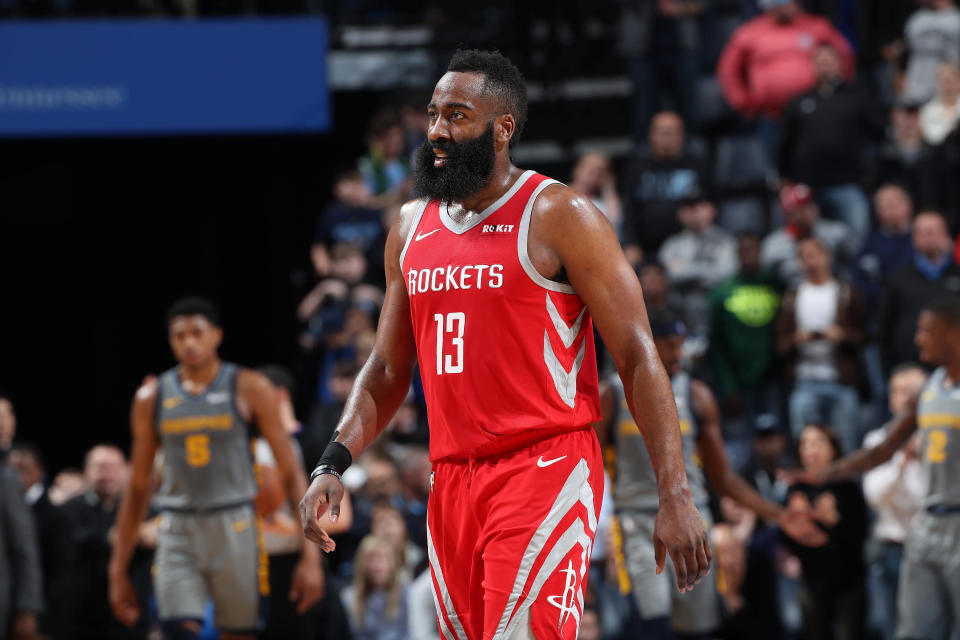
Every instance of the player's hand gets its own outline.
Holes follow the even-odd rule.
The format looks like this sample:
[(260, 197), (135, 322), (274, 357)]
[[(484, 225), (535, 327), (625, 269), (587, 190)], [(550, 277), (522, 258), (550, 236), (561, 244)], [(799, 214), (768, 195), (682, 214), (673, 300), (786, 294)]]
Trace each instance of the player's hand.
[(810, 547), (818, 547), (827, 543), (829, 537), (815, 523), (809, 510), (791, 509), (784, 509), (778, 519), (778, 526), (784, 533), (802, 545)]
[(335, 544), (331, 538), (320, 526), (320, 520), (329, 508), (329, 519), (335, 523), (339, 516), (340, 504), (344, 494), (343, 485), (337, 477), (331, 474), (321, 474), (313, 480), (299, 504), (301, 520), (304, 534), (307, 539), (320, 545), (323, 551), (329, 552), (334, 550)]
[(291, 602), (297, 602), (296, 612), (302, 615), (319, 602), (325, 593), (325, 577), (315, 551), (313, 555), (302, 555), (294, 570), (291, 581), (290, 590), (288, 596)]
[(659, 576), (664, 567), (666, 553), (669, 552), (675, 568), (678, 589), (681, 593), (691, 590), (709, 571), (712, 555), (702, 517), (689, 498), (683, 498), (662, 502), (655, 522), (654, 537), (656, 572)]
[(116, 619), (122, 624), (131, 628), (141, 616), (134, 589), (126, 573), (111, 573), (109, 581), (109, 599), (111, 608)]

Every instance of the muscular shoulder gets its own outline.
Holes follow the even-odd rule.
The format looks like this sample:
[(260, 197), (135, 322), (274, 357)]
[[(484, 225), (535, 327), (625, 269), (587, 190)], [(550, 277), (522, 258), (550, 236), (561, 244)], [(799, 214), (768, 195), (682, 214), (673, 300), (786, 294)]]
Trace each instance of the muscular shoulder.
[(267, 377), (261, 373), (247, 368), (240, 368), (237, 374), (237, 380), (236, 385), (237, 393), (245, 400), (249, 400), (275, 391), (274, 387)]
[(156, 376), (150, 375), (140, 386), (135, 393), (133, 403), (134, 409), (147, 409), (152, 411), (155, 408), (159, 392), (159, 380)]
[(422, 199), (415, 199), (407, 202), (402, 205), (398, 216), (394, 224), (394, 228), (398, 237), (401, 241), (405, 241), (414, 226), (416, 217), (424, 203)]
[(538, 231), (558, 238), (571, 237), (567, 234), (578, 233), (608, 227), (609, 223), (603, 215), (589, 199), (579, 192), (565, 185), (557, 184), (546, 187), (538, 197), (532, 210), (532, 225), (538, 227)]
[(386, 265), (388, 272), (399, 259), (409, 235), (413, 230), (416, 223), (417, 216), (424, 204), (423, 198), (409, 201), (402, 205), (396, 219), (393, 223), (388, 235), (385, 251)]

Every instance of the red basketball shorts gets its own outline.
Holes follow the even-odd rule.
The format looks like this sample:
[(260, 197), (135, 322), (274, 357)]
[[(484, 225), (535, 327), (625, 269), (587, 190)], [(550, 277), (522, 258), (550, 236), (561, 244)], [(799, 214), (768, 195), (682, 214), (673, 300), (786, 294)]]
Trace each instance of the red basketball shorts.
[(593, 430), (588, 428), (548, 438), (517, 450), (469, 462), (435, 462), (428, 514), (428, 551), (441, 636), (447, 640), (481, 640), (535, 637), (539, 640), (576, 638), (583, 609), (585, 585), (604, 485), (601, 451)]

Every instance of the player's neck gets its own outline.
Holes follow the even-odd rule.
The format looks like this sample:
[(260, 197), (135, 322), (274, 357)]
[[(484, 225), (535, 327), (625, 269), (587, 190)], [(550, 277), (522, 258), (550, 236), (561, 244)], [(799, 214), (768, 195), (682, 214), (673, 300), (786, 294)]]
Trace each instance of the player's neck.
[(186, 389), (192, 393), (196, 393), (209, 387), (214, 381), (220, 372), (221, 364), (220, 359), (215, 357), (208, 362), (193, 367), (182, 364), (179, 366), (178, 373), (182, 384)]
[(508, 157), (498, 158), (487, 186), (476, 193), (454, 204), (459, 205), (465, 211), (481, 212), (500, 198), (503, 194), (507, 192), (523, 172), (512, 164)]

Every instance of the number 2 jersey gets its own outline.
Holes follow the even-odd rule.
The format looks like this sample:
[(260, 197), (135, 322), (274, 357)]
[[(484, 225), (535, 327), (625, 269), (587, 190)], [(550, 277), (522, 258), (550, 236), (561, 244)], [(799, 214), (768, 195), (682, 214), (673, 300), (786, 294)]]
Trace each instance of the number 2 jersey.
[(960, 507), (960, 385), (945, 387), (946, 368), (940, 367), (932, 373), (921, 394), (917, 409), (917, 420), (921, 435), (922, 458), (921, 467), (927, 491), (923, 501), (924, 508), (939, 507)]
[(460, 224), (448, 214), (446, 202), (421, 200), (399, 261), (407, 287), (421, 376), (427, 401), (431, 460), (477, 458), (512, 450), (552, 435), (579, 429), (599, 418), (597, 367), (591, 316), (571, 285), (548, 280), (536, 271), (526, 250), (534, 202), (543, 189), (558, 182), (526, 170), (503, 196), (474, 218)]
[(182, 388), (177, 367), (162, 373), (158, 382), (156, 426), (164, 457), (163, 480), (156, 497), (158, 507), (179, 510), (206, 510), (236, 505), (252, 501), (258, 490), (255, 477), (252, 446), (252, 426), (240, 415), (236, 405), (236, 382), (239, 366), (223, 362), (217, 377), (202, 394), (190, 394)]

